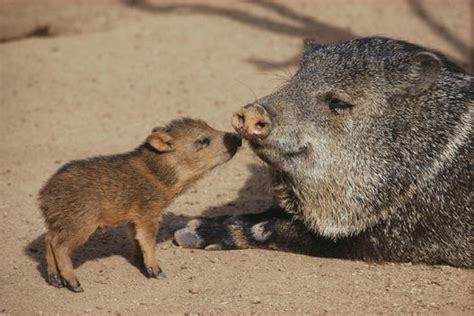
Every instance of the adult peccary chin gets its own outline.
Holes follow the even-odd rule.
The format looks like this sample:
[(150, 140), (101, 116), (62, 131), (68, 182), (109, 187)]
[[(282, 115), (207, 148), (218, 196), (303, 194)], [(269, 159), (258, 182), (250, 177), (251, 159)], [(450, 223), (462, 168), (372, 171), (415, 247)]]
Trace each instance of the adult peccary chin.
[[(409, 43), (383, 38), (366, 38), (323, 47), (307, 41), (300, 69), (292, 79), (276, 92), (242, 108), (233, 124), (250, 143), (256, 153), (269, 165), (273, 191), (281, 207), (294, 216), (275, 218), (275, 211), (258, 217), (250, 216), (224, 222), (224, 247), (261, 246), (324, 255), (372, 260), (382, 260), (445, 263), (457, 266), (473, 266), (473, 213), (471, 204), (472, 162), (472, 122), (473, 94), (472, 77), (439, 53)], [(207, 232), (205, 220), (186, 232), (200, 238), (201, 246), (215, 242)]]

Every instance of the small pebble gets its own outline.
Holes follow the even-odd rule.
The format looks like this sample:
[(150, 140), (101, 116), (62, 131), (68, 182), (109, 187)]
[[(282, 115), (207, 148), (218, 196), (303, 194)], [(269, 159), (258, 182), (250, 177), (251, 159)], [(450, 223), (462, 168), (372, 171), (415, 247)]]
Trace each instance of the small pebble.
[(200, 292), (196, 289), (190, 288), (192, 289), (188, 289), (188, 292), (192, 294), (197, 294)]

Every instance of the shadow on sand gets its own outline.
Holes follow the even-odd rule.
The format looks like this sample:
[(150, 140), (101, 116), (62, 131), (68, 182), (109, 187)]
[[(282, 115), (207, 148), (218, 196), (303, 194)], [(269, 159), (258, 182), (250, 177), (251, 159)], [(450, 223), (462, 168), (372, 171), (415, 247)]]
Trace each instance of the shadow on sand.
[[(426, 8), (422, 4), (421, 0), (411, 0), (409, 4), (413, 12), (425, 23), (430, 27), (434, 34), (440, 37), (448, 43), (464, 56), (467, 61), (463, 63), (458, 61), (459, 64), (470, 72), (472, 73), (474, 70), (474, 49), (472, 46), (473, 43), (466, 44), (452, 33), (447, 27), (443, 25), (441, 21), (432, 16)], [(471, 4), (471, 10), (474, 9), (474, 4)], [(473, 34), (471, 33), (471, 39)]]
[[(162, 4), (150, 3), (146, 0), (121, 0), (124, 4), (130, 7), (153, 14), (168, 14), (180, 12), (189, 12), (195, 14), (200, 14), (224, 17), (230, 20), (244, 24), (263, 30), (279, 34), (303, 39), (310, 37), (322, 44), (328, 44), (354, 38), (355, 34), (346, 29), (330, 25), (319, 21), (308, 15), (295, 11), (288, 6), (281, 4), (268, 1), (250, 1), (245, 3), (250, 6), (260, 7), (265, 10), (275, 13), (289, 22), (285, 22), (270, 18), (262, 17), (251, 13), (251, 8), (246, 11), (240, 9), (227, 7), (195, 3), (179, 4)], [(292, 66), (297, 65), (300, 58), (299, 54), (285, 61), (271, 61), (254, 58), (245, 60), (254, 65), (259, 69), (264, 70), (280, 69)]]
[[(358, 37), (348, 29), (330, 25), (301, 12), (297, 12), (290, 7), (290, 1), (285, 5), (268, 1), (249, 1), (245, 3), (250, 7), (246, 11), (228, 6), (220, 6), (196, 3), (189, 3), (165, 4), (151, 3), (146, 0), (121, 0), (126, 6), (152, 14), (168, 14), (181, 12), (222, 17), (266, 31), (296, 38), (311, 38), (321, 44), (329, 44)], [(431, 28), (434, 34), (442, 38), (463, 55), (464, 62), (454, 59), (458, 63), (472, 73), (474, 65), (474, 50), (471, 43), (467, 44), (454, 35), (440, 20), (433, 17), (419, 0), (412, 0), (408, 2), (414, 14)], [(272, 61), (255, 58), (245, 60), (261, 70), (269, 70), (284, 69), (298, 64), (300, 58), (299, 54), (283, 61)], [(258, 16), (252, 13), (252, 7), (258, 7), (272, 13), (276, 13), (285, 22), (272, 18)]]

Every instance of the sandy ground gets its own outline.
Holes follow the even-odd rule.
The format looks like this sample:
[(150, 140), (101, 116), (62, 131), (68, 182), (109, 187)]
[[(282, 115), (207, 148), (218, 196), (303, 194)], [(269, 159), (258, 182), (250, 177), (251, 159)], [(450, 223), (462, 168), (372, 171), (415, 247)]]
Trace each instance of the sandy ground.
[(383, 35), (401, 38), (439, 49), (472, 71), (472, 27), (470, 13), (473, 1), (437, 1), (347, 0), (259, 2), (69, 1), (1, 0), (0, 5), (0, 235), (2, 241), (0, 265), (0, 314), (77, 314), (238, 313), (272, 313), (347, 314), (379, 313), (474, 314), (474, 272), (453, 267), (400, 264), (380, 264), (328, 259), (261, 250), (221, 251), (213, 252), (177, 248), (171, 241), (171, 230), (179, 221), (201, 214), (212, 215), (262, 211), (272, 200), (265, 189), (265, 172), (262, 164), (246, 147), (227, 165), (218, 169), (175, 202), (163, 218), (163, 228), (157, 247), (158, 257), (167, 275), (165, 280), (149, 280), (129, 260), (130, 247), (125, 232), (120, 228), (96, 235), (74, 255), (74, 262), (85, 293), (77, 294), (48, 286), (45, 279), (43, 235), (46, 229), (36, 204), (36, 195), (44, 180), (63, 163), (77, 158), (128, 151), (141, 142), (152, 127), (183, 115), (202, 118), (217, 128), (230, 130), (230, 114), (243, 105), (276, 89), (295, 69), (304, 37), (313, 37), (324, 44), (358, 36)]

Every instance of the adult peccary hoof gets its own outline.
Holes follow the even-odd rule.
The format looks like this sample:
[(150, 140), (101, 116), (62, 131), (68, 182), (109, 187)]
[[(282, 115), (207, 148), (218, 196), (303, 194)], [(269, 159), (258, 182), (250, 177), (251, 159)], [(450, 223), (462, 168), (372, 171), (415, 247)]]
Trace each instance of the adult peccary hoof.
[(179, 230), (174, 233), (174, 238), (177, 244), (182, 247), (185, 248), (201, 248), (204, 246), (203, 241), (199, 236), (195, 230), (192, 228), (186, 227), (184, 228)]

